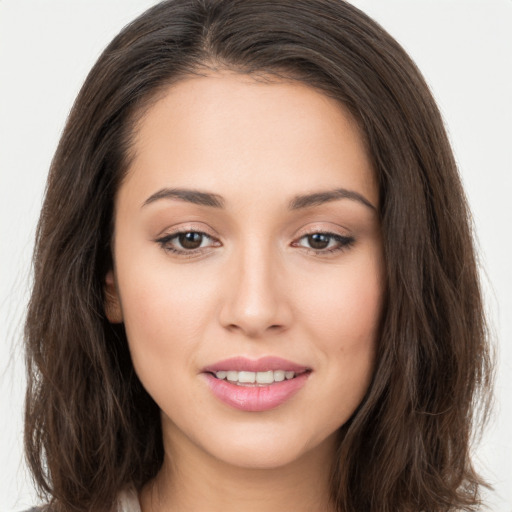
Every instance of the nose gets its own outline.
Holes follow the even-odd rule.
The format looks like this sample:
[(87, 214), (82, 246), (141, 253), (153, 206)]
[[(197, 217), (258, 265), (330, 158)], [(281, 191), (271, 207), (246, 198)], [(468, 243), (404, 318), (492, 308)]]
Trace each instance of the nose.
[(223, 327), (233, 332), (239, 332), (250, 338), (260, 338), (273, 332), (277, 333), (286, 330), (291, 323), (292, 313), (284, 284), (285, 279), (281, 261), (271, 249), (254, 240), (252, 244), (248, 244), (234, 254), (228, 265), (229, 267), (225, 275), (223, 284), (224, 290), (219, 319)]

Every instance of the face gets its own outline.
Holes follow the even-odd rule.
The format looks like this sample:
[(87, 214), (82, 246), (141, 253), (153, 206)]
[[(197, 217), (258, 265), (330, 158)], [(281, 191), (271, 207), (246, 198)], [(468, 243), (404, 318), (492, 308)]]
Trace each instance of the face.
[(289, 464), (328, 445), (331, 451), (336, 431), (350, 418), (365, 394), (372, 376), (383, 290), (383, 257), (377, 209), (378, 193), (372, 169), (356, 123), (337, 102), (300, 83), (263, 83), (238, 74), (226, 73), (188, 79), (172, 86), (150, 109), (136, 128), (134, 148), (135, 156), (117, 195), (115, 212), (114, 269), (107, 275), (107, 315), (112, 322), (124, 322), (134, 367), (142, 383), (161, 409), (165, 448), (179, 447), (241, 467), (271, 468)]

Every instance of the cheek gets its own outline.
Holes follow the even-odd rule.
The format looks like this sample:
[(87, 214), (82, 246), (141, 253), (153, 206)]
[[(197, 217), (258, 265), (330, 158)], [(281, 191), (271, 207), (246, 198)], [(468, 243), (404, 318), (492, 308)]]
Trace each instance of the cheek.
[(383, 295), (383, 279), (380, 260), (366, 259), (356, 264), (339, 268), (337, 272), (326, 275), (324, 279), (312, 278), (309, 285), (305, 283), (300, 297), (301, 303), (300, 308), (308, 320), (309, 328), (317, 331), (316, 339), (324, 341), (328, 350), (341, 351), (351, 348), (357, 350), (369, 344), (373, 345), (377, 337), (382, 307)]
[[(197, 280), (191, 278), (190, 273), (179, 271), (172, 272), (169, 265), (148, 264), (145, 268), (131, 268), (130, 263), (118, 263), (118, 274), (122, 279), (119, 284), (125, 328), (134, 365), (138, 373), (143, 374), (161, 368), (171, 369), (180, 365), (183, 369), (194, 353), (208, 319), (214, 314), (212, 304), (214, 291), (208, 281), (199, 287)], [(134, 258), (132, 260), (140, 263), (140, 259)], [(163, 380), (170, 379), (168, 374)]]
[(330, 417), (333, 413), (326, 409), (337, 411), (332, 419), (334, 425), (342, 425), (360, 404), (367, 390), (373, 375), (376, 348), (378, 339), (383, 297), (383, 280), (380, 259), (362, 261), (356, 265), (350, 265), (350, 269), (339, 267), (339, 276), (333, 276), (322, 283), (316, 278), (316, 287), (310, 282), (309, 293), (301, 295), (304, 326), (308, 331), (309, 338), (314, 340), (322, 358), (322, 366), (325, 370), (325, 386), (332, 391), (331, 397), (325, 405), (325, 414)]

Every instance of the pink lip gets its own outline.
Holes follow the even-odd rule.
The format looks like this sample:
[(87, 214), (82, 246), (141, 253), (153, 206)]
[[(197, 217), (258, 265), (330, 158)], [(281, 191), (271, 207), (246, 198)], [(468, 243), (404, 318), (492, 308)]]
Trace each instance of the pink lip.
[(212, 372), (232, 370), (243, 371), (261, 372), (265, 371), (276, 370), (293, 371), (297, 373), (301, 373), (309, 369), (306, 367), (278, 357), (268, 356), (256, 360), (252, 360), (244, 357), (236, 357), (223, 360), (203, 368), (202, 372)]
[[(266, 357), (256, 360), (252, 360), (240, 357), (236, 357), (219, 362), (204, 368), (203, 373), (211, 391), (222, 402), (236, 409), (249, 412), (260, 412), (273, 409), (283, 404), (299, 391), (306, 383), (311, 371), (306, 367), (277, 357)], [(261, 386), (241, 386), (216, 378), (212, 373), (223, 370), (254, 371), (252, 372), (275, 370), (293, 371), (299, 374), (292, 379)]]

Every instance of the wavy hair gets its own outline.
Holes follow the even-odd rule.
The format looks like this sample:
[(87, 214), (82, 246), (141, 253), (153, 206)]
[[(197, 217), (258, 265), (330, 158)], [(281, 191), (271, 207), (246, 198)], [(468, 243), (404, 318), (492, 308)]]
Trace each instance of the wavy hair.
[(105, 50), (89, 74), (73, 106), (51, 166), (36, 238), (33, 287), (25, 329), (28, 381), (25, 417), (25, 453), (39, 489), (55, 511), (110, 512), (120, 489), (130, 484), (139, 489), (157, 474), (163, 459), (162, 435), (158, 408), (134, 374), (123, 326), (110, 324), (105, 317), (104, 277), (113, 264), (110, 249), (115, 195), (128, 167), (137, 121), (170, 84), (190, 75), (225, 69), (247, 74), (298, 80), (334, 98), (349, 109), (361, 128), (378, 182), (387, 286), (374, 378), (360, 407), (341, 429), (332, 475), (331, 497), (336, 509), (345, 512), (383, 512), (477, 510), (483, 482), (472, 466), (469, 450), (473, 435), (488, 409), (492, 373), (475, 256), (470, 215), (440, 113), (419, 71), (397, 42), (365, 14), (342, 0), (168, 0), (154, 6), (122, 30)]

